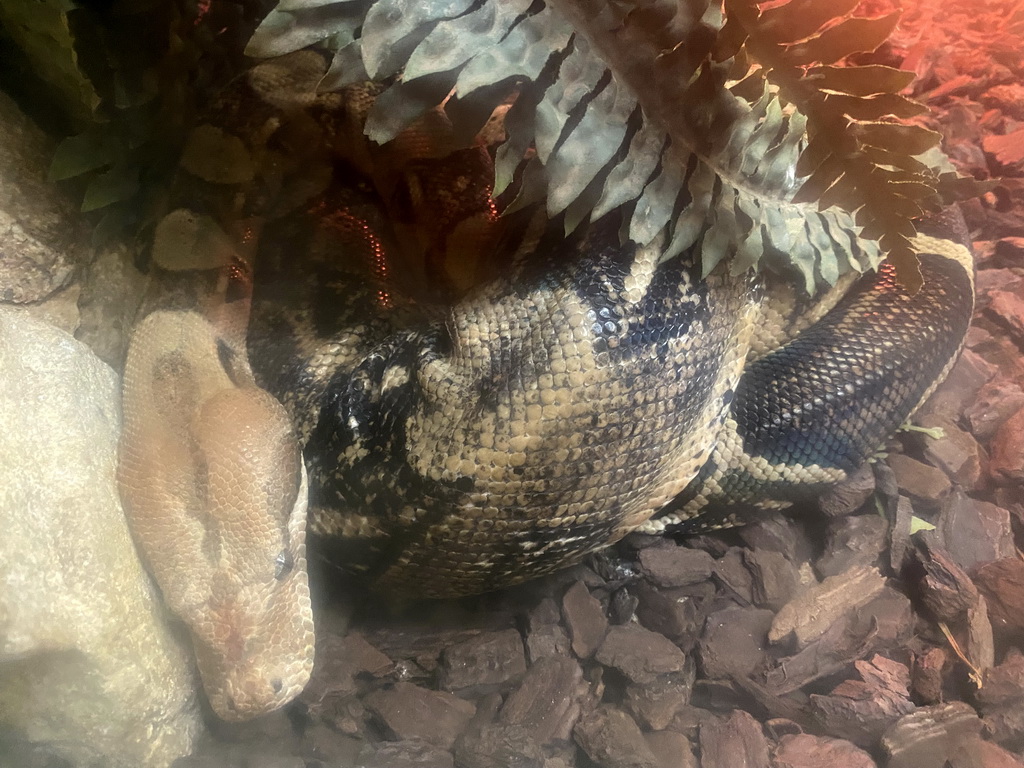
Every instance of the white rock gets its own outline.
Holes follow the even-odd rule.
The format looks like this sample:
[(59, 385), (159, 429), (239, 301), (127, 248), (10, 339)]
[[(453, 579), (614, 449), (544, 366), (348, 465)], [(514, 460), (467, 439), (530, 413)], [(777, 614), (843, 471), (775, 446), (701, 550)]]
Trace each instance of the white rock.
[(168, 624), (166, 614), (136, 553), (119, 501), (114, 477), (119, 419), (119, 387), (116, 374), (73, 337), (41, 321), (0, 306), (0, 675), (0, 729), (28, 742), (45, 742), (76, 766), (97, 760), (103, 765), (162, 768), (190, 750), (202, 727), (195, 676), (187, 642)]

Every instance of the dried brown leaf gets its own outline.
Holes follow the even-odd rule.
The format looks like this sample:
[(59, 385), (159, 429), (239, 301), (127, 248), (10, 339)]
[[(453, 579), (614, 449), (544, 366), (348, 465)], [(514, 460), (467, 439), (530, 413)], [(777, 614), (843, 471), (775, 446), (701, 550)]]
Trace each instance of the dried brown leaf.
[(816, 34), (822, 26), (833, 20), (847, 15), (859, 4), (859, 0), (793, 0), (789, 3), (764, 10), (761, 14), (760, 21), (765, 38), (775, 43), (789, 43), (802, 40)]
[(809, 68), (806, 73), (808, 80), (814, 82), (816, 88), (856, 96), (867, 96), (886, 93), (896, 93), (908, 87), (915, 77), (914, 72), (897, 69), (881, 65), (866, 65), (853, 67), (822, 66)]
[(927, 106), (897, 94), (884, 93), (865, 97), (837, 94), (825, 94), (824, 105), (826, 109), (837, 111), (856, 120), (875, 121), (888, 116), (903, 118), (915, 117), (928, 111)]
[(791, 65), (808, 66), (815, 64), (832, 64), (854, 53), (873, 51), (889, 37), (899, 19), (900, 13), (896, 12), (886, 16), (871, 19), (857, 18), (847, 19), (827, 29), (803, 42), (788, 46), (785, 50), (784, 57)]
[(793, 198), (793, 203), (809, 203), (818, 200), (839, 178), (846, 171), (846, 164), (838, 157), (830, 154), (804, 182)]
[(941, 139), (941, 135), (920, 126), (886, 122), (871, 122), (869, 123), (856, 123), (851, 126), (851, 132), (856, 139), (865, 144), (908, 155), (919, 155), (937, 145)]

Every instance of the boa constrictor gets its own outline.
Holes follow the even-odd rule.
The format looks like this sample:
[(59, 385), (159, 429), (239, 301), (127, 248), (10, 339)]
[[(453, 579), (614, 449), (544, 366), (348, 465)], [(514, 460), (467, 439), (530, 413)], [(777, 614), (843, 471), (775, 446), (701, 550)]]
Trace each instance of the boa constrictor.
[[(890, 270), (847, 280), (828, 295), (811, 300), (756, 276), (719, 269), (703, 279), (694, 253), (660, 263), (658, 241), (645, 248), (621, 242), (614, 212), (566, 239), (561, 223), (529, 211), (498, 219), (489, 196), (487, 154), (478, 147), (456, 149), (436, 113), (384, 148), (363, 141), (360, 122), (373, 88), (326, 95), (314, 92), (324, 62), (310, 53), (259, 65), (217, 105), (218, 122), (197, 127), (184, 152), (181, 186), (153, 238), (153, 285), (131, 340), (125, 373), (120, 485), (136, 537), (169, 604), (191, 629), (205, 688), (218, 715), (237, 720), (279, 707), (299, 691), (311, 672), (313, 637), (304, 542), (308, 472), (308, 521), (325, 555), (387, 591), (436, 596), (468, 594), (520, 582), (566, 566), (636, 530), (693, 529), (736, 522), (735, 501), (756, 499), (764, 506), (834, 481), (859, 464), (918, 406), (949, 368), (962, 343), (974, 300), (971, 256), (948, 215), (924, 224), (915, 242), (927, 281), (913, 297), (897, 285)], [(497, 254), (507, 267), (448, 307), (423, 309), (403, 299), (423, 279), (402, 253), (436, 266), (456, 249)]]

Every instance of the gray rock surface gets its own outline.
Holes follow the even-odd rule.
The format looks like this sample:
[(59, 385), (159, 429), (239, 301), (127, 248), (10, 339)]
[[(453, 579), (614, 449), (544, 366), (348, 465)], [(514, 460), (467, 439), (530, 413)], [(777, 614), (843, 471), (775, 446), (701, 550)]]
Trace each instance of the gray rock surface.
[(114, 475), (119, 420), (117, 376), (82, 344), (64, 332), (10, 308), (0, 307), (0, 531), (0, 727), (6, 739), (46, 745), (71, 764), (162, 768), (189, 751), (202, 726), (189, 648), (165, 622), (165, 612), (136, 554), (118, 498)]
[(80, 321), (74, 336), (86, 344), (105, 362), (119, 369), (123, 363), (128, 344), (128, 337), (147, 284), (146, 277), (135, 268), (127, 246), (116, 246), (100, 250), (84, 274), (78, 306)]
[(7, 95), (0, 93), (0, 302), (44, 320), (82, 339), (106, 362), (116, 366), (122, 361), (129, 329), (144, 288), (144, 278), (138, 271), (126, 246), (106, 247), (97, 252), (90, 246), (91, 228), (59, 185), (48, 181), (48, 171), (56, 143), (33, 124)]
[(71, 290), (82, 265), (90, 259), (88, 228), (71, 203), (46, 177), (54, 144), (23, 114), (9, 97), (0, 93), (0, 300), (33, 309), (66, 330), (73, 330), (77, 324), (77, 290)]

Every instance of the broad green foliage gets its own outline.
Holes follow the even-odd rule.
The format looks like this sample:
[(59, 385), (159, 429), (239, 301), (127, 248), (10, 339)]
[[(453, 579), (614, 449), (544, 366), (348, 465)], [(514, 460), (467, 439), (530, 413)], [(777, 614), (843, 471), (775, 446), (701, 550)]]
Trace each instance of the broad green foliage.
[[(118, 0), (112, 3), (64, 7), (64, 21), (75, 37), (49, 55), (58, 63), (71, 54), (78, 78), (88, 83), (96, 101), (88, 118), (75, 121), (88, 125), (82, 133), (64, 139), (57, 148), (50, 169), (50, 180), (80, 179), (82, 210), (98, 214), (93, 240), (102, 243), (144, 227), (159, 208), (180, 155), (186, 131), (203, 103), (238, 69), (242, 43), (237, 36), (249, 37), (255, 24), (245, 18), (264, 13), (256, 7), (263, 0), (226, 0), (213, 4), (200, 0)], [(69, 103), (64, 108), (74, 114), (75, 104)]]
[(425, 111), (445, 101), (452, 121), (480, 115), (517, 89), (517, 99), (504, 120), (508, 139), (496, 154), (496, 191), (521, 178), (516, 206), (544, 200), (550, 214), (565, 212), (566, 229), (620, 206), (631, 207), (627, 236), (645, 245), (664, 232), (666, 260), (699, 243), (705, 273), (727, 258), (734, 273), (751, 268), (797, 269), (808, 292), (835, 281), (841, 273), (875, 266), (889, 249), (911, 285), (917, 265), (907, 259), (912, 217), (938, 202), (936, 173), (914, 157), (937, 144), (938, 135), (897, 121), (924, 109), (899, 95), (912, 75), (881, 66), (853, 67), (832, 66), (851, 53), (875, 49), (891, 31), (896, 17), (850, 18), (855, 0), (791, 0), (762, 11), (752, 0), (643, 0), (636, 2), (597, 0), (380, 0), (361, 2), (284, 3), (269, 15), (246, 49), (249, 56), (272, 56), (318, 41), (338, 51), (325, 89), (367, 77), (394, 79), (369, 116), (366, 134), (380, 142), (388, 141)]
[(25, 55), (35, 74), (58, 92), (71, 119), (77, 122), (87, 122), (98, 106), (100, 99), (88, 78), (82, 73), (68, 14), (74, 10), (74, 4), (68, 0), (3, 0), (0, 4), (0, 26)]

